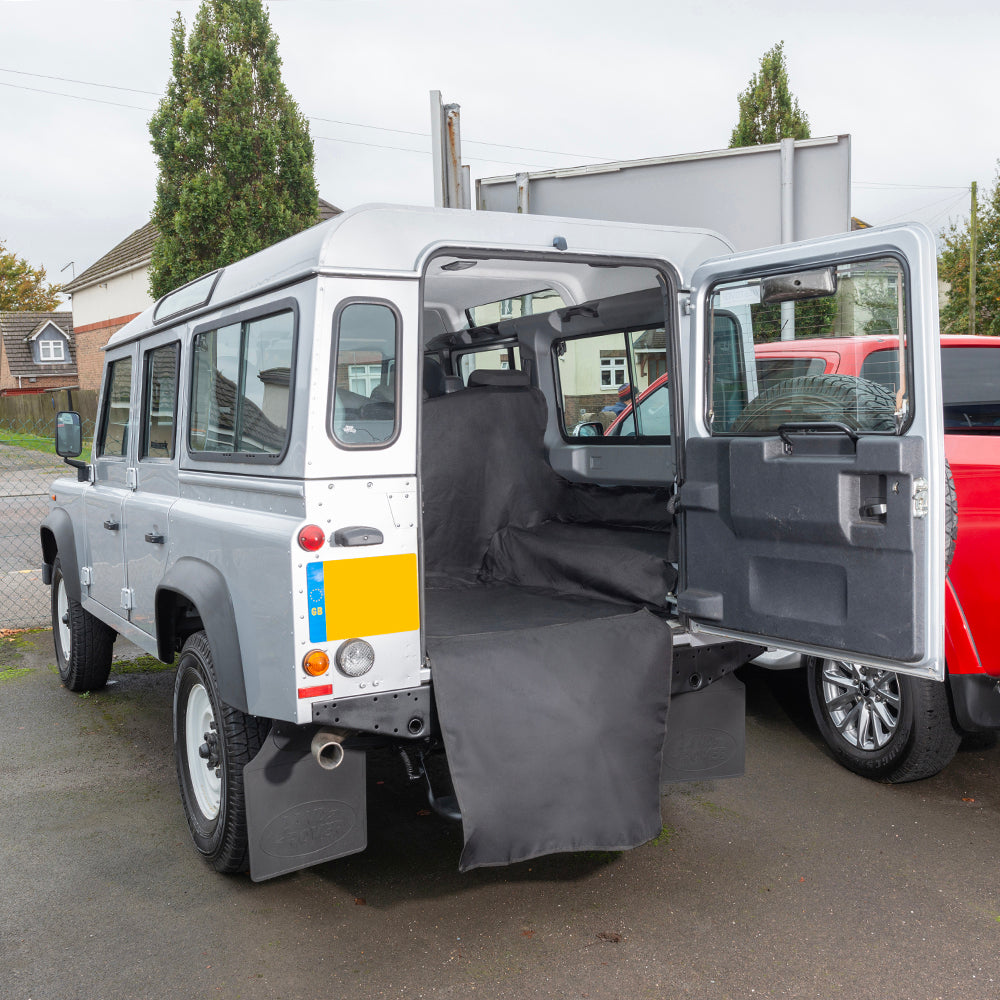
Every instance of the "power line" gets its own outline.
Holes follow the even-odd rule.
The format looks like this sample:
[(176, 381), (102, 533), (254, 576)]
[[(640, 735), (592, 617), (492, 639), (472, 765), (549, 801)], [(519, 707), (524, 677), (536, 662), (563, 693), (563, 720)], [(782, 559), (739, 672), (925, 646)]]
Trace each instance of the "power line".
[[(19, 70), (13, 70), (0, 67), (0, 72), (12, 73), (37, 78), (123, 91), (159, 97), (160, 93), (130, 87), (120, 86)], [(462, 143), (493, 146), (498, 148), (598, 160), (610, 160), (614, 157), (512, 145), (485, 140), (463, 138)], [(430, 138), (431, 133), (393, 128), (343, 120), (330, 119), (322, 116), (306, 115), (310, 120), (357, 128), (388, 132), (424, 138)], [(92, 100), (96, 99), (38, 89), (39, 92), (79, 99)], [(355, 140), (341, 140), (330, 137), (321, 137), (334, 141), (352, 142), (354, 144), (365, 144)], [(402, 147), (382, 146), (371, 144), (374, 148), (403, 149)], [(512, 163), (517, 161), (492, 160), (488, 162)], [(128, 105), (118, 105), (143, 110), (151, 110)], [(19, 89), (36, 90), (22, 85)], [(12, 87), (18, 87), (14, 84), (3, 84)]]
[(104, 88), (109, 89), (120, 90), (159, 97), (163, 96), (158, 92), (154, 92), (128, 87), (106, 84), (83, 80), (10, 69), (0, 67), (0, 72), (22, 75), (37, 78)]
[(147, 113), (152, 113), (155, 109), (136, 106), (79, 95), (74, 95), (0, 81), (0, 85), (11, 88), (69, 98), (107, 105), (137, 110), (141, 110)]
[(931, 209), (943, 204), (948, 203), (946, 210), (950, 210), (951, 204), (957, 204), (960, 200), (964, 199), (964, 189), (962, 194), (949, 196), (919, 207), (908, 209), (899, 215), (886, 220), (885, 223), (890, 223), (901, 220), (905, 218), (912, 217), (914, 213), (921, 212)]

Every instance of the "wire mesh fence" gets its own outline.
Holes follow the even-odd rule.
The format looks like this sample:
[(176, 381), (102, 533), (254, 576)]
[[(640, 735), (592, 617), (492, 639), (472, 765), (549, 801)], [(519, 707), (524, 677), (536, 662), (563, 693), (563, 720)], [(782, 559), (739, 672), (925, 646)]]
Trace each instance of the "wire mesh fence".
[[(66, 406), (65, 392), (55, 395), (45, 394), (0, 398), (0, 629), (35, 627), (50, 624), (49, 590), (41, 581), (41, 551), (39, 541), (39, 526), (50, 508), (51, 484), (55, 478), (73, 473), (54, 452), (54, 427), (56, 410)], [(73, 401), (84, 418), (84, 441), (90, 441), (93, 428), (93, 399), (79, 399), (75, 393)]]

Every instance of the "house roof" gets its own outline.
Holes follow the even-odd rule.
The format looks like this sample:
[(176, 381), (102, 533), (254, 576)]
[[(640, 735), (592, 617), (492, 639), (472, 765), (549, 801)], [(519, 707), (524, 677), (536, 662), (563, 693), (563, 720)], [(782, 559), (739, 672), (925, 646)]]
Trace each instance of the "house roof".
[[(149, 264), (154, 243), (160, 234), (153, 222), (148, 222), (127, 237), (60, 290), (66, 293), (72, 293), (101, 282), (114, 275), (144, 267)], [(326, 221), (342, 213), (341, 209), (319, 197), (318, 202), (320, 221)]]
[(62, 292), (72, 293), (100, 282), (113, 275), (141, 267), (149, 263), (153, 246), (159, 234), (157, 228), (152, 222), (148, 222), (123, 240), (97, 261), (63, 287)]
[[(75, 342), (73, 336), (73, 313), (67, 312), (0, 311), (0, 332), (11, 376), (35, 377), (45, 375), (59, 375), (76, 376)], [(38, 364), (34, 362), (30, 340), (48, 322), (54, 323), (67, 338), (69, 343), (69, 363), (53, 364)]]

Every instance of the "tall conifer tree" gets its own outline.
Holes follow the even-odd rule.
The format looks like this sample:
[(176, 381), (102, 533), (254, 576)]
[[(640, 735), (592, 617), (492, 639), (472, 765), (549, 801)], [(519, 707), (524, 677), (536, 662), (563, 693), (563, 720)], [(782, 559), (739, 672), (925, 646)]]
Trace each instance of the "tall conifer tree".
[(151, 217), (160, 234), (151, 255), (150, 292), (156, 298), (204, 273), (262, 249), (315, 223), (319, 219), (313, 147), (307, 122), (282, 83), (277, 40), (261, 0), (204, 0), (197, 12), (186, 45), (184, 24), (178, 13), (171, 32), (172, 74), (166, 93), (149, 124), (152, 146), (159, 160), (156, 203)]
[(730, 148), (773, 143), (785, 138), (805, 139), (810, 137), (809, 121), (790, 91), (782, 40), (762, 55), (759, 72), (752, 76), (746, 89), (738, 96), (739, 108), (739, 121), (731, 133)]

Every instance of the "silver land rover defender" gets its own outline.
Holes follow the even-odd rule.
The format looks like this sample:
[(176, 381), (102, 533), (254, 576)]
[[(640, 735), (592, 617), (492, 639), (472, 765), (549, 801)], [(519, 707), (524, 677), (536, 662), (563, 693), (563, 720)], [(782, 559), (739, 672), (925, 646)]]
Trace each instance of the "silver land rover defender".
[[(78, 474), (58, 481), (40, 536), (61, 680), (73, 692), (104, 686), (118, 634), (177, 667), (172, 725), (181, 798), (196, 847), (216, 869), (262, 879), (365, 849), (366, 755), (376, 745), (396, 750), (411, 777), (428, 780), (432, 805), (463, 824), (462, 868), (509, 863), (556, 851), (632, 848), (660, 831), (660, 782), (741, 773), (744, 698), (732, 671), (766, 644), (938, 678), (943, 675), (944, 493), (934, 239), (919, 225), (876, 229), (739, 255), (712, 232), (480, 212), (370, 206), (347, 213), (168, 294), (109, 341), (91, 461), (82, 463), (79, 415), (59, 414), (56, 445)], [(893, 395), (861, 379), (839, 377), (835, 386), (800, 372), (762, 393), (754, 366), (754, 344), (811, 324), (828, 337), (867, 312), (901, 336), (899, 391)], [(653, 412), (642, 394), (656, 382), (669, 388)]]

